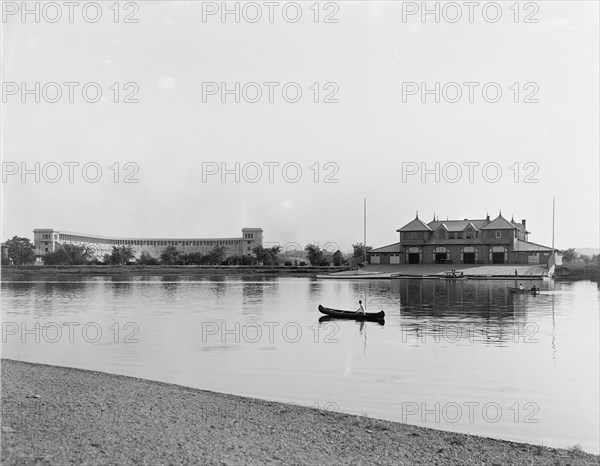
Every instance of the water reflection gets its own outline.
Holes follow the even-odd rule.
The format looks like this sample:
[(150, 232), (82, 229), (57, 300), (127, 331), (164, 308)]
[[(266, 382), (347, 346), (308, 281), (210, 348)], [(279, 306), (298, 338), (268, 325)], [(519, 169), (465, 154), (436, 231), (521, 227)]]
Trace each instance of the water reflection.
[[(517, 424), (506, 416), (496, 423), (479, 422), (433, 423), (428, 418), (424, 424), (444, 429), (559, 446), (578, 444), (591, 451), (598, 450), (598, 288), (590, 283), (544, 283), (539, 297), (508, 292), (509, 282), (424, 280), (320, 281), (303, 278), (165, 276), (114, 276), (94, 277), (61, 277), (46, 281), (29, 279), (2, 282), (2, 317), (12, 328), (2, 348), (4, 357), (125, 374), (206, 389), (309, 405), (333, 403), (344, 411), (403, 421), (403, 407), (415, 403), (499, 403), (507, 414), (517, 401), (521, 407), (532, 401), (540, 408), (538, 424)], [(30, 335), (23, 340), (17, 329), (50, 323), (78, 322), (75, 342), (34, 342)], [(339, 309), (356, 309), (361, 299), (368, 312), (386, 311), (385, 324), (331, 319), (318, 313), (318, 304)], [(81, 339), (81, 328), (92, 323), (103, 328), (103, 338), (96, 343)], [(130, 334), (129, 322), (137, 325), (136, 344), (125, 344), (124, 337)]]
[(528, 338), (535, 330), (535, 324), (528, 324), (526, 308), (529, 295), (514, 294), (508, 291), (505, 283), (428, 280), (417, 281), (411, 280), (398, 280), (393, 282), (392, 288), (398, 295), (401, 331), (403, 340), (416, 343), (423, 342), (426, 336), (432, 336), (434, 341), (479, 343), (488, 344), (502, 344)]

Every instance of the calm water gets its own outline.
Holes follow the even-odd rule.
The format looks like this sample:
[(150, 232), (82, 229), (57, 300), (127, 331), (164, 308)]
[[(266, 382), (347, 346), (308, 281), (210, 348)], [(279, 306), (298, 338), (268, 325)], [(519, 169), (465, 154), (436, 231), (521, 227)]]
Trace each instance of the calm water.
[[(199, 388), (301, 404), (461, 432), (561, 447), (577, 445), (590, 452), (599, 452), (599, 290), (594, 282), (544, 283), (540, 296), (514, 295), (506, 290), (514, 283), (490, 281), (319, 281), (303, 278), (176, 277), (168, 276), (140, 277), (111, 276), (41, 281), (11, 281), (2, 283), (3, 357), (130, 375)], [(353, 310), (361, 298), (370, 310), (386, 310), (385, 325), (344, 321), (319, 322), (318, 304)]]

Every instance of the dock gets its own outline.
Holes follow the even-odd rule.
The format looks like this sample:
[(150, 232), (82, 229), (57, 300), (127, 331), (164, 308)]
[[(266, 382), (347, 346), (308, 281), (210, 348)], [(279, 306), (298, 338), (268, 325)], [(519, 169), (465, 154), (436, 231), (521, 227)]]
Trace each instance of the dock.
[(409, 278), (432, 279), (443, 279), (446, 272), (453, 270), (463, 274), (463, 278), (475, 280), (537, 280), (548, 278), (548, 268), (542, 265), (504, 264), (469, 265), (465, 264), (415, 264), (405, 265), (395, 264), (391, 265), (367, 265), (359, 270), (341, 272), (316, 276), (321, 279), (404, 279)]

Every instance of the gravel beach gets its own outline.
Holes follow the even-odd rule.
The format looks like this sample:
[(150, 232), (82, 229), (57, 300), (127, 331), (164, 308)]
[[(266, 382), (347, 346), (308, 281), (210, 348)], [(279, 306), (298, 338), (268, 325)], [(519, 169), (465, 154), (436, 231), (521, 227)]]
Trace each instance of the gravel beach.
[(600, 457), (574, 449), (562, 450), (448, 432), (362, 417), (200, 390), (117, 375), (2, 359), (1, 365), (2, 427), (1, 438), (1, 461), (3, 465), (56, 464), (215, 464), (224, 465), (247, 464), (459, 464), (464, 465), (599, 464)]

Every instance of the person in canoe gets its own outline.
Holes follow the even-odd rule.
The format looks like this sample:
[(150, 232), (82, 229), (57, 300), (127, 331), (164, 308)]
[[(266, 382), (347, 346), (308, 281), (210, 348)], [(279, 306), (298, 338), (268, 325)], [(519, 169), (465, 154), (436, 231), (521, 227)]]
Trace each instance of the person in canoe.
[(520, 283), (518, 288), (519, 288), (520, 291), (523, 291), (524, 289), (524, 287), (522, 283)]
[(357, 313), (358, 312), (364, 315), (365, 314), (365, 310), (361, 300), (359, 300), (359, 308), (357, 309)]

